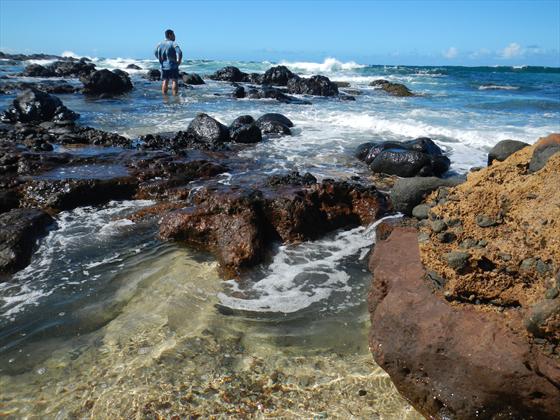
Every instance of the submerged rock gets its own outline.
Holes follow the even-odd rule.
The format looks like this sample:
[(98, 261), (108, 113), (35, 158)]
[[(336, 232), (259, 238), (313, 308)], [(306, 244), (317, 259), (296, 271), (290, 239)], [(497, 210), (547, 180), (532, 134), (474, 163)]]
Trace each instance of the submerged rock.
[(86, 94), (121, 94), (129, 91), (133, 89), (133, 86), (127, 73), (121, 70), (115, 70), (111, 71), (106, 69), (103, 69), (81, 77), (80, 80), (84, 83), (84, 88), (83, 92)]
[(382, 79), (376, 80), (370, 83), (370, 86), (379, 88), (390, 94), (394, 96), (401, 97), (405, 97), (416, 96), (403, 84), (395, 83)]
[(54, 221), (48, 214), (38, 209), (32, 208), (26, 209), (15, 209), (0, 215), (0, 274), (6, 274), (13, 273), (23, 268), (29, 263), (36, 239), (45, 233), (48, 226)]
[(135, 64), (132, 63), (126, 66), (128, 67), (125, 68), (130, 69), (137, 70), (141, 70), (143, 69), (139, 66)]
[(29, 89), (20, 93), (13, 102), (11, 107), (6, 110), (0, 117), (1, 122), (12, 123), (20, 122), (25, 123), (38, 123), (46, 121), (70, 121), (78, 119), (80, 115), (72, 111), (65, 107), (60, 99), (54, 96), (35, 89)]

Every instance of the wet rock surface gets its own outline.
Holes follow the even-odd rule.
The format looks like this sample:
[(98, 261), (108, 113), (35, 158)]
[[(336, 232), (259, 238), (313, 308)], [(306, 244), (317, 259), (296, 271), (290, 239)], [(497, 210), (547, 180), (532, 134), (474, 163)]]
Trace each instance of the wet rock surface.
[(27, 123), (37, 123), (49, 121), (72, 121), (78, 119), (79, 115), (65, 107), (60, 99), (55, 96), (49, 94), (35, 89), (29, 89), (20, 93), (14, 100), (12, 104), (0, 117), (1, 121), (7, 123), (14, 123), (18, 122)]
[(83, 91), (85, 94), (98, 95), (105, 94), (116, 95), (125, 93), (133, 89), (132, 83), (127, 73), (121, 70), (115, 70), (111, 71), (106, 69), (95, 71), (93, 73), (82, 76), (80, 79), (84, 85)]
[(560, 417), (560, 373), (558, 359), (545, 355), (525, 338), (521, 314), (515, 309), (507, 309), (503, 312), (478, 311), (471, 305), (453, 306), (436, 294), (426, 279), (426, 272), (420, 260), (416, 229), (396, 228), (388, 239), (377, 243), (370, 261), (370, 269), (374, 274), (369, 300), (371, 320), (370, 347), (375, 360), (389, 375), (400, 392), (426, 417), (439, 419), (454, 418), (517, 418), (554, 419)]
[(248, 74), (241, 71), (236, 67), (232, 66), (226, 66), (209, 76), (210, 79), (219, 81), (238, 82), (243, 82), (248, 81)]
[(16, 82), (0, 83), (0, 94), (12, 94), (29, 89), (33, 89), (52, 94), (68, 94), (80, 92), (81, 88), (62, 81), (46, 81), (37, 83), (27, 82)]
[(337, 96), (339, 92), (338, 87), (335, 83), (330, 81), (326, 76), (315, 75), (309, 78), (304, 78), (294, 77), (288, 80), (287, 85), (288, 92), (294, 94), (302, 94), (318, 96)]
[(381, 80), (376, 80), (370, 83), (370, 86), (375, 87), (381, 89), (387, 93), (394, 96), (401, 97), (405, 97), (416, 96), (403, 84), (391, 82), (383, 79), (379, 79)]
[(358, 158), (368, 164), (372, 172), (396, 175), (403, 177), (424, 176), (440, 176), (448, 170), (450, 165), (450, 160), (443, 153), (443, 152), (431, 139), (423, 137), (403, 142), (394, 142), (366, 143), (359, 146), (355, 154)]
[(276, 66), (269, 69), (265, 72), (261, 83), (265, 84), (281, 86), (286, 86), (289, 80), (298, 76), (291, 72), (287, 67), (283, 66)]
[[(191, 206), (171, 212), (163, 218), (160, 227), (161, 238), (180, 240), (214, 252), (226, 273), (237, 276), (243, 268), (250, 267), (262, 261), (274, 241), (295, 242), (316, 238), (335, 229), (370, 223), (390, 209), (385, 196), (373, 187), (367, 187), (343, 182), (325, 181), (319, 184), (287, 185), (277, 179), (266, 188), (241, 189), (237, 188), (203, 189), (195, 195)], [(300, 178), (298, 174), (291, 177)]]
[(22, 268), (28, 264), (37, 238), (44, 234), (48, 225), (52, 223), (53, 219), (45, 212), (35, 208), (29, 209), (14, 209), (6, 213), (0, 214), (0, 282), (3, 274), (12, 273)]
[(182, 72), (181, 77), (184, 83), (191, 85), (201, 85), (205, 84), (205, 83), (201, 76), (195, 73), (183, 73)]
[(229, 129), (224, 125), (218, 121), (206, 114), (200, 113), (192, 120), (187, 129), (186, 134), (197, 142), (203, 143), (218, 144), (228, 142), (230, 141), (229, 133)]

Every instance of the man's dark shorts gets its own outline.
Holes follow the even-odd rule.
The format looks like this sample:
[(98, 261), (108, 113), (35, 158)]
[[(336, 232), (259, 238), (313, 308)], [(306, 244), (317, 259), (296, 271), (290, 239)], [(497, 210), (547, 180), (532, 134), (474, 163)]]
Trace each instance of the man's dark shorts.
[(173, 69), (167, 70), (162, 69), (162, 80), (168, 80), (170, 79), (175, 80), (179, 79), (179, 69), (177, 68)]

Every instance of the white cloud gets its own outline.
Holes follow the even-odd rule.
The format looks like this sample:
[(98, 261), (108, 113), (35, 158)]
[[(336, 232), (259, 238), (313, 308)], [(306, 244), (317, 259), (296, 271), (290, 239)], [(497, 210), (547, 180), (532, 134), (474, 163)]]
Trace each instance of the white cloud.
[(455, 47), (450, 47), (447, 51), (443, 52), (443, 56), (449, 59), (453, 59), (453, 58), (457, 57), (457, 56), (459, 52), (457, 48)]
[(523, 48), (518, 44), (514, 42), (512, 43), (511, 43), (500, 52), (500, 57), (506, 59), (510, 59), (522, 56), (524, 52)]

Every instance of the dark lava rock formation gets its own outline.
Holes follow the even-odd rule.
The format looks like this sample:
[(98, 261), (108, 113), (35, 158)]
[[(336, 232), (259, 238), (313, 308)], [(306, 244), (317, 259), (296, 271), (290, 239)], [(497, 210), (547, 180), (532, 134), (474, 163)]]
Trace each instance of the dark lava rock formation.
[(112, 95), (125, 93), (133, 89), (133, 86), (127, 73), (121, 70), (114, 70), (112, 71), (105, 69), (80, 77), (80, 79), (84, 85), (84, 93), (93, 95), (108, 94)]
[(370, 86), (375, 87), (381, 89), (387, 93), (394, 96), (401, 97), (405, 97), (416, 96), (403, 84), (396, 83), (381, 79), (380, 80), (376, 80), (370, 83)]
[(429, 138), (424, 137), (402, 142), (394, 142), (366, 143), (359, 146), (356, 152), (356, 157), (368, 164), (372, 171), (378, 173), (382, 173), (404, 177), (425, 176), (440, 176), (448, 170), (450, 165), (450, 160), (445, 156), (440, 148)]
[(79, 115), (65, 107), (60, 99), (54, 96), (35, 89), (29, 89), (20, 93), (13, 102), (11, 107), (6, 110), (0, 117), (0, 121), (7, 123), (14, 123), (18, 122), (27, 123), (38, 123), (48, 121), (72, 121), (78, 119)]

